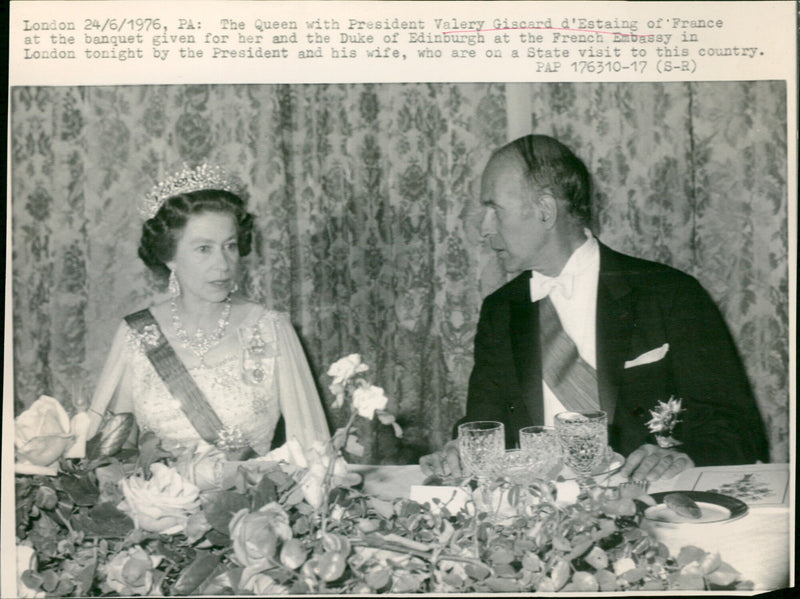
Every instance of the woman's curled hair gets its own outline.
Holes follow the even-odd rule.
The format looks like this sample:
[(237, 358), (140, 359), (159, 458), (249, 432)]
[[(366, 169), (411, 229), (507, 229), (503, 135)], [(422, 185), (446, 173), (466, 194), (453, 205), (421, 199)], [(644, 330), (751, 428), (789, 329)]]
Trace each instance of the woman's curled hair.
[(191, 216), (207, 213), (227, 213), (232, 215), (236, 223), (238, 248), (240, 257), (248, 255), (251, 249), (254, 223), (254, 216), (246, 210), (244, 201), (237, 195), (228, 191), (211, 189), (205, 189), (180, 194), (167, 198), (154, 217), (146, 221), (143, 225), (138, 255), (158, 279), (166, 283), (170, 273), (166, 263), (173, 259), (179, 237)]

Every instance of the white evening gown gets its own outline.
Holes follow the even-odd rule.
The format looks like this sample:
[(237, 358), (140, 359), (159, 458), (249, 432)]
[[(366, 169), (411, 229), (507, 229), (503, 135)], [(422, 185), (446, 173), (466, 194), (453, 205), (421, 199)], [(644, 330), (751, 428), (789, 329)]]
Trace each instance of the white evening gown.
[[(220, 341), (220, 346), (208, 353), (207, 366), (196, 364), (188, 367), (189, 372), (226, 428), (240, 431), (257, 454), (264, 455), (269, 451), (276, 425), (281, 414), (284, 418), (287, 440), (296, 438), (304, 448), (310, 448), (315, 441), (327, 441), (330, 437), (321, 403), (305, 356), (287, 314), (252, 305), (243, 322)], [(143, 350), (138, 334), (123, 321), (116, 334), (92, 401), (92, 410), (102, 413), (110, 403), (113, 412), (133, 412), (140, 431), (152, 430), (167, 451), (189, 450), (203, 445), (202, 439), (153, 367)], [(260, 359), (247, 350), (257, 345), (262, 350)]]

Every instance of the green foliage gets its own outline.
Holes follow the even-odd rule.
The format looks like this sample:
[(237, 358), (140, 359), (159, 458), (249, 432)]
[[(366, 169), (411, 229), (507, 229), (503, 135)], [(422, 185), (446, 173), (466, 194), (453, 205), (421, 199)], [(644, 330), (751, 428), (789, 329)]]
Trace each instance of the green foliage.
[[(355, 486), (338, 486), (333, 477), (326, 506), (316, 509), (305, 500), (303, 485), (307, 471), (283, 464), (261, 463), (257, 471), (241, 472), (233, 488), (206, 492), (185, 530), (176, 534), (156, 534), (135, 527), (131, 518), (117, 507), (118, 498), (109, 487), (123, 477), (149, 469), (153, 462), (166, 459), (157, 443), (146, 442), (146, 458), (136, 451), (84, 460), (63, 460), (58, 477), (16, 476), (17, 534), (19, 541), (34, 546), (39, 567), (22, 575), (26, 585), (52, 596), (108, 596), (116, 594), (111, 566), (127, 551), (141, 548), (154, 564), (137, 563), (145, 589), (169, 595), (312, 593), (514, 593), (567, 591), (732, 590), (749, 588), (731, 566), (699, 547), (684, 547), (676, 557), (639, 525), (645, 504), (637, 499), (600, 491), (582, 495), (573, 503), (557, 502), (556, 487), (543, 483), (515, 488), (499, 481), (471, 492), (472, 499), (459, 511), (450, 511), (439, 501), (421, 504), (403, 497), (390, 501), (368, 495)], [(240, 511), (256, 512), (265, 506), (278, 514), (270, 538), (276, 539), (273, 555), (251, 557), (231, 538), (230, 521)], [(504, 513), (485, 509), (491, 492), (504, 492), (512, 499)], [(621, 498), (631, 503), (633, 510), (619, 508)], [(136, 568), (119, 566), (123, 578)], [(263, 530), (243, 531), (257, 539)]]

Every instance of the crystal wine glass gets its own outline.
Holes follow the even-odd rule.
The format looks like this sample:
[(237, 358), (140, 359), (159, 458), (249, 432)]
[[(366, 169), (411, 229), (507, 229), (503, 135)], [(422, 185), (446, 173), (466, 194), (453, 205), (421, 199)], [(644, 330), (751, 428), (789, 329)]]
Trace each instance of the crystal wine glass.
[(557, 436), (554, 427), (544, 426), (530, 426), (519, 429), (520, 449), (529, 456), (530, 466), (535, 476), (544, 477), (550, 473), (562, 459), (561, 447)]
[(582, 488), (594, 469), (602, 463), (606, 456), (606, 450), (608, 443), (607, 414), (602, 411), (589, 411), (585, 412), (562, 412), (555, 415), (555, 428), (566, 464), (574, 471)]
[(491, 421), (479, 421), (461, 424), (458, 428), (458, 441), (460, 458), (465, 470), (468, 475), (476, 476), (480, 482), (489, 478), (498, 462), (504, 454), (505, 448), (505, 435), (504, 426), (501, 422)]
[(496, 477), (506, 481), (512, 485), (527, 487), (545, 478), (555, 465), (550, 457), (549, 467), (543, 460), (522, 449), (507, 449), (496, 465)]

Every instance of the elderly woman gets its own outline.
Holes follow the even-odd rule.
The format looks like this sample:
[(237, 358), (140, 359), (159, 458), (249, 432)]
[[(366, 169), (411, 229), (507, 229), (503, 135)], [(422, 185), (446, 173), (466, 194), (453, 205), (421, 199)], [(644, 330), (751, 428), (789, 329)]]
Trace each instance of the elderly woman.
[(99, 427), (106, 411), (134, 413), (140, 431), (152, 431), (172, 454), (223, 452), (231, 460), (269, 452), (280, 416), (284, 418), (286, 439), (296, 438), (304, 448), (330, 437), (321, 404), (304, 354), (287, 315), (248, 301), (237, 294), (240, 259), (251, 250), (253, 215), (247, 212), (234, 181), (220, 169), (204, 165), (192, 170), (187, 169), (158, 186), (147, 198), (139, 256), (155, 275), (168, 283), (169, 299), (125, 317), (116, 334), (90, 407), (90, 437)]

